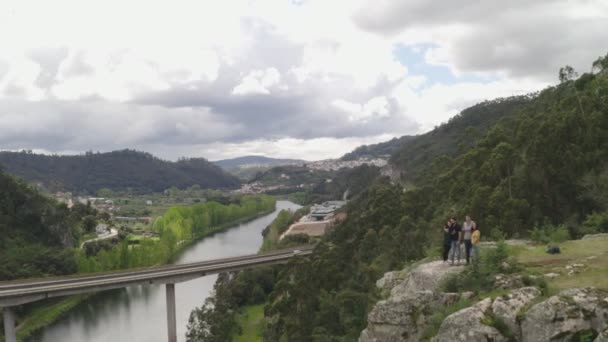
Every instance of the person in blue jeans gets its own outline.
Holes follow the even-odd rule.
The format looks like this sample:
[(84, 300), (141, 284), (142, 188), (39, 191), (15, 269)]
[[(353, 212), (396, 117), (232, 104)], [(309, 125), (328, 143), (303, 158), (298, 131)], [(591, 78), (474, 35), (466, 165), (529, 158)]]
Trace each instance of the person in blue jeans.
[(461, 257), (460, 248), (460, 242), (461, 226), (457, 223), (454, 217), (450, 219), (450, 223), (449, 232), (451, 240), (451, 245), (449, 255), (450, 253), (449, 257), (451, 264), (455, 264), (455, 259), (458, 263)]
[(463, 224), (462, 229), (463, 238), (465, 247), (466, 263), (469, 265), (472, 246), (471, 238), (472, 234), (476, 227), (476, 223), (473, 221), (469, 215), (467, 215)]

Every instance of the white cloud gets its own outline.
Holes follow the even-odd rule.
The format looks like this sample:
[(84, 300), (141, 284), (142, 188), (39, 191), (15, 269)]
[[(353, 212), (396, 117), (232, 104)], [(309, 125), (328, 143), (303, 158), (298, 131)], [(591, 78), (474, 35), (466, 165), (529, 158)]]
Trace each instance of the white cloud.
[[(203, 151), (214, 157), (252, 152), (298, 157), (294, 154), (337, 156), (356, 143), (380, 137), (423, 132), (448, 119), (462, 109), (478, 101), (534, 91), (554, 81), (557, 68), (566, 63), (583, 70), (604, 51), (608, 35), (608, 5), (602, 0), (569, 1), (565, 0), (515, 0), (506, 4), (497, 0), (444, 3), (420, 0), (403, 1), (375, 0), (298, 1), (232, 0), (211, 3), (193, 0), (163, 1), (96, 1), (60, 0), (45, 2), (30, 0), (7, 0), (0, 7), (0, 109), (0, 139), (2, 146), (58, 151), (138, 147), (170, 157)], [(419, 71), (395, 52), (401, 46), (411, 46), (413, 53), (424, 54), (424, 64), (444, 66), (467, 81), (447, 81), (430, 72)]]
[(264, 70), (256, 70), (252, 71), (242, 79), (241, 83), (233, 89), (232, 94), (238, 95), (255, 94), (270, 94), (269, 88), (279, 84), (281, 77), (279, 71), (275, 68), (268, 68)]

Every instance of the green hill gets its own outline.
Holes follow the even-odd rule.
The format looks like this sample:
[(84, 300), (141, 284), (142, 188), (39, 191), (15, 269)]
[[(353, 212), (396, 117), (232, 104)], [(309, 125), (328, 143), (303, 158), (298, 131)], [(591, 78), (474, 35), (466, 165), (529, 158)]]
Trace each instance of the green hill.
[(488, 130), (501, 120), (505, 120), (512, 117), (535, 98), (536, 94), (503, 98), (490, 101), (485, 101), (464, 110), (458, 115), (452, 118), (446, 123), (439, 126), (427, 133), (416, 136), (403, 142), (391, 155), (390, 162), (401, 170), (405, 179), (410, 181), (418, 179), (426, 165), (441, 155), (453, 156), (470, 147), (474, 141), (486, 134)]
[(0, 281), (21, 278), (75, 273), (76, 267), (72, 246), (79, 233), (77, 225), (80, 220), (79, 214), (75, 212), (70, 212), (66, 206), (44, 196), (29, 186), (0, 171), (0, 230)]
[(367, 145), (363, 145), (358, 147), (353, 151), (348, 153), (341, 157), (341, 160), (356, 160), (362, 158), (373, 158), (390, 156), (400, 149), (409, 142), (414, 141), (418, 136), (403, 136), (398, 138), (394, 138), (388, 141), (376, 144)]
[[(435, 256), (443, 237), (442, 227), (448, 217), (455, 216), (461, 220), (465, 214), (473, 215), (484, 237), (529, 237), (539, 241), (551, 241), (553, 236), (566, 234), (565, 238), (576, 238), (585, 233), (608, 232), (608, 68), (608, 55), (594, 63), (594, 72), (577, 77), (568, 67), (560, 71), (561, 84), (546, 89), (533, 96), (489, 102), (475, 106), (436, 130), (407, 143), (393, 157), (393, 163), (407, 171), (412, 182), (405, 188), (387, 181), (377, 181), (348, 204), (346, 220), (334, 227), (317, 246), (315, 255), (291, 263), (281, 271), (270, 294), (266, 297), (264, 340), (315, 341), (355, 341), (365, 326), (368, 311), (381, 297), (374, 283), (386, 272), (402, 268), (406, 265), (427, 256)], [(537, 254), (519, 256), (523, 262), (536, 262)]]
[(101, 188), (107, 188), (113, 190), (131, 189), (137, 192), (160, 192), (173, 186), (184, 188), (197, 184), (204, 188), (218, 188), (237, 187), (240, 183), (237, 178), (227, 173), (217, 166), (204, 159), (181, 159), (176, 162), (163, 161), (147, 153), (130, 150), (122, 150), (105, 153), (87, 153), (83, 155), (76, 155), (64, 156), (35, 154), (24, 152), (0, 152), (0, 164), (4, 167), (5, 171), (23, 178), (31, 182), (41, 182), (47, 187), (76, 192), (94, 193)]

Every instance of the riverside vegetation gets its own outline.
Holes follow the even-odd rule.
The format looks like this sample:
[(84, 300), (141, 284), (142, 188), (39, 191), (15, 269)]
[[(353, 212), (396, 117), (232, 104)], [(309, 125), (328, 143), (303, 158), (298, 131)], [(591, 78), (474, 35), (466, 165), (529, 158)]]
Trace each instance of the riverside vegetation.
[[(592, 71), (579, 76), (569, 66), (560, 70), (560, 84), (530, 95), (486, 102), (471, 108), (428, 134), (408, 140), (392, 157), (392, 167), (398, 171), (406, 186), (389, 182), (385, 177), (377, 179), (347, 205), (347, 219), (326, 235), (316, 247), (314, 255), (274, 269), (275, 285), (271, 291), (256, 291), (266, 294), (264, 341), (356, 341), (367, 324), (367, 315), (382, 296), (375, 282), (387, 272), (436, 254), (442, 238), (442, 224), (448, 216), (472, 214), (486, 238), (533, 237), (539, 241), (573, 239), (589, 233), (607, 232), (608, 200), (608, 55), (593, 62)], [(212, 319), (203, 325), (190, 325), (189, 341), (226, 341), (235, 335), (236, 318), (217, 326)], [(475, 285), (478, 292), (487, 291), (487, 283), (469, 284), (470, 274), (466, 273), (452, 284), (458, 290), (464, 284)], [(483, 282), (492, 275), (486, 268), (466, 272), (483, 272)], [(500, 325), (498, 320), (487, 323)]]
[[(0, 201), (0, 258), (3, 262), (0, 266), (0, 280), (4, 280), (72, 274), (78, 272), (96, 272), (163, 264), (169, 262), (184, 248), (194, 241), (238, 223), (272, 211), (275, 207), (275, 200), (272, 196), (258, 195), (233, 198), (231, 203), (222, 204), (212, 201), (191, 206), (178, 206), (168, 209), (166, 213), (155, 220), (153, 228), (160, 238), (154, 239), (145, 238), (135, 245), (130, 245), (126, 237), (118, 244), (100, 244), (101, 248), (79, 249), (79, 241), (105, 216), (86, 205), (76, 204), (72, 209), (42, 194), (31, 186), (0, 171), (0, 188), (5, 195)], [(88, 296), (76, 296), (64, 299), (52, 300), (20, 306), (17, 311), (18, 338), (22, 339), (54, 321)]]

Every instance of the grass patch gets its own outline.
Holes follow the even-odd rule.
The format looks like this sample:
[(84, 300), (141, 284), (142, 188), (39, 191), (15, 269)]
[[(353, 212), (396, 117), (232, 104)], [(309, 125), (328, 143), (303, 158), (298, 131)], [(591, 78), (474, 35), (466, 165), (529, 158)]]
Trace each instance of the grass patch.
[[(595, 238), (597, 239), (577, 240), (571, 240), (560, 244), (561, 254), (546, 254), (544, 246), (526, 247), (525, 246), (513, 248), (512, 251), (518, 262), (524, 266), (529, 271), (536, 274), (557, 273), (561, 275), (556, 278), (547, 280), (550, 286), (559, 289), (563, 289), (575, 287), (585, 287), (592, 286), (603, 289), (608, 290), (608, 238)], [(567, 275), (568, 271), (565, 267), (572, 264), (581, 264), (585, 266), (578, 269), (578, 272), (572, 276)]]
[(237, 317), (237, 322), (241, 329), (241, 334), (237, 336), (232, 340), (235, 342), (259, 342), (263, 341), (264, 319), (264, 310), (265, 304), (261, 304), (257, 305), (244, 307), (242, 312)]
[[(43, 328), (55, 322), (76, 306), (84, 301), (93, 294), (88, 295), (78, 295), (60, 299), (54, 300), (50, 303), (47, 301), (40, 302), (32, 305), (32, 309), (28, 312), (26, 316), (22, 317), (18, 323), (17, 330), (17, 339), (21, 341)], [(4, 336), (0, 337), (0, 341), (4, 341)]]
[(443, 308), (432, 316), (431, 317), (428, 325), (423, 332), (421, 336), (421, 341), (430, 341), (431, 338), (437, 335), (441, 325), (446, 318), (450, 315), (465, 308), (470, 307), (473, 303), (469, 300), (462, 300), (452, 305)]

